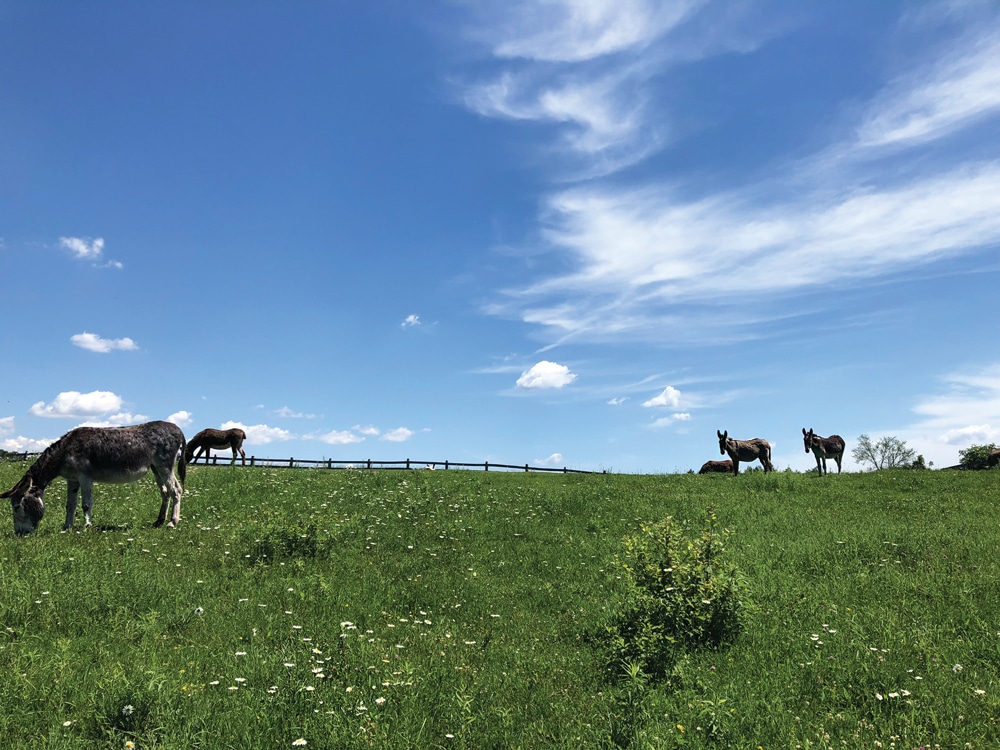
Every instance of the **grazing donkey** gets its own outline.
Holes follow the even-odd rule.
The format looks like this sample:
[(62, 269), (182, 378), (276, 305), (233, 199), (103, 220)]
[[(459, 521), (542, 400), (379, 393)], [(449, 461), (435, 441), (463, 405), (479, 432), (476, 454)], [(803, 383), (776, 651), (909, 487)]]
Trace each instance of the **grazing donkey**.
[[(162, 504), (155, 526), (161, 526), (166, 520), (168, 505), (172, 506), (170, 528), (179, 524), (183, 483), (186, 477), (186, 466), (178, 457), (185, 446), (185, 438), (179, 427), (170, 422), (157, 421), (133, 426), (106, 428), (82, 427), (69, 431), (43, 452), (14, 487), (0, 496), (11, 500), (16, 535), (25, 535), (35, 531), (44, 514), (43, 495), (49, 484), (59, 475), (67, 480), (67, 493), (65, 531), (73, 526), (78, 494), (82, 489), (82, 502), (86, 527), (91, 527), (92, 491), (94, 483), (128, 483), (140, 480), (151, 468), (161, 492)], [(180, 481), (173, 475), (176, 466)]]
[[(237, 453), (241, 456), (243, 467), (246, 463), (245, 453), (241, 446), (246, 438), (246, 434), (242, 429), (236, 428), (225, 430), (220, 430), (209, 428), (197, 433), (187, 444), (187, 448), (185, 452), (185, 463), (191, 463), (204, 454), (207, 462), (210, 449), (223, 450), (230, 447), (233, 454), (231, 462), (235, 462)], [(198, 454), (194, 455), (197, 449)]]
[(833, 458), (836, 462), (838, 469), (838, 473), (841, 473), (843, 455), (846, 448), (845, 441), (838, 435), (832, 435), (827, 438), (816, 435), (811, 427), (807, 433), (803, 427), (804, 445), (806, 454), (812, 451), (816, 459), (818, 472), (820, 476), (828, 473), (826, 462), (826, 458)]
[(739, 474), (739, 465), (741, 461), (748, 462), (759, 460), (765, 473), (774, 470), (770, 460), (771, 446), (765, 439), (755, 438), (746, 441), (733, 439), (728, 437), (728, 431), (722, 432), (717, 431), (721, 455), (728, 454), (732, 462), (734, 475)]
[(698, 473), (699, 474), (718, 473), (733, 473), (733, 463), (731, 460), (715, 461), (710, 460), (704, 463)]
[(990, 468), (997, 466), (1000, 462), (1000, 449), (994, 449), (991, 453), (987, 460), (987, 467)]

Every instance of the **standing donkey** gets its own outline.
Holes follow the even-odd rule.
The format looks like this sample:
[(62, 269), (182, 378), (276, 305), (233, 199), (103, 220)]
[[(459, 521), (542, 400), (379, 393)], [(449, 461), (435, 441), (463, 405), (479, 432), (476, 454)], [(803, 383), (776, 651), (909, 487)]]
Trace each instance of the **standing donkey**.
[(242, 429), (236, 428), (221, 430), (209, 428), (197, 433), (187, 444), (187, 448), (185, 452), (185, 463), (191, 463), (204, 454), (207, 462), (210, 449), (221, 450), (228, 448), (233, 452), (232, 462), (234, 463), (238, 452), (242, 459), (242, 466), (246, 465), (245, 451), (241, 447), (246, 438), (246, 434)]
[[(86, 527), (91, 527), (93, 483), (129, 483), (137, 481), (152, 469), (162, 497), (161, 507), (155, 526), (162, 526), (171, 505), (171, 519), (168, 526), (173, 528), (179, 523), (181, 500), (187, 468), (179, 455), (185, 448), (185, 438), (179, 427), (170, 422), (156, 421), (132, 426), (107, 428), (79, 427), (65, 434), (43, 452), (14, 487), (0, 496), (11, 499), (15, 533), (21, 536), (35, 532), (45, 512), (43, 496), (49, 484), (59, 475), (67, 480), (67, 496), (65, 530), (72, 528), (79, 493), (81, 493)], [(180, 481), (173, 475), (176, 467)]]
[(771, 452), (771, 447), (767, 440), (756, 438), (748, 440), (736, 440), (728, 437), (728, 431), (722, 432), (716, 431), (719, 439), (720, 454), (728, 454), (732, 462), (734, 475), (738, 475), (740, 461), (751, 462), (759, 459), (765, 473), (775, 470), (770, 460)]
[(803, 427), (804, 445), (806, 454), (812, 451), (816, 459), (818, 472), (820, 476), (828, 473), (826, 462), (826, 458), (833, 458), (836, 462), (838, 469), (838, 474), (841, 473), (842, 461), (846, 446), (845, 441), (838, 435), (832, 435), (827, 438), (816, 435), (811, 427), (807, 433)]

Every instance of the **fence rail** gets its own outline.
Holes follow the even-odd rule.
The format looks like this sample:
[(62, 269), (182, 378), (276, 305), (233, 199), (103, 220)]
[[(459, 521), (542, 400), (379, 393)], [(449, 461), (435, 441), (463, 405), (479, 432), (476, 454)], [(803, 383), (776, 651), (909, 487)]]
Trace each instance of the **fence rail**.
[[(539, 467), (528, 464), (518, 465), (485, 462), (481, 463), (474, 463), (443, 461), (414, 461), (408, 458), (400, 461), (385, 461), (369, 459), (350, 461), (329, 459), (313, 460), (289, 458), (281, 459), (250, 456), (247, 459), (247, 467), (279, 468), (363, 469), (384, 469), (407, 470), (422, 469), (508, 471), (575, 474), (606, 474), (606, 471), (598, 472), (567, 468)], [(233, 458), (228, 455), (213, 454), (204, 456), (192, 462), (191, 465), (210, 465), (215, 466), (221, 463), (233, 463)], [(38, 453), (8, 453), (3, 458), (12, 461), (25, 461), (38, 457)], [(242, 466), (242, 462), (236, 462), (236, 466)]]
[[(247, 456), (247, 467), (284, 468), (359, 469), (379, 469), (412, 470), (419, 469), (444, 470), (461, 469), (468, 470), (538, 472), (572, 474), (589, 474), (608, 473), (567, 468), (539, 467), (525, 463), (517, 465), (487, 462), (475, 463), (444, 461), (417, 461), (410, 459), (395, 461), (387, 461), (367, 459), (353, 461), (329, 459), (313, 460), (289, 458), (281, 459)], [(233, 463), (232, 456), (215, 454), (210, 457), (205, 456), (191, 463), (191, 465), (213, 465)], [(241, 462), (237, 460), (236, 465), (241, 466)]]

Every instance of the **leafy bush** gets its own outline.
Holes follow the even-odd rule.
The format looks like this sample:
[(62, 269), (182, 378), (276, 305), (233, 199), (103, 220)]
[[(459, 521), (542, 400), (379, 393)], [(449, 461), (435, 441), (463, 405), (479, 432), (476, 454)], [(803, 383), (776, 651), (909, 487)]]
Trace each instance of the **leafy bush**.
[(960, 464), (964, 469), (977, 470), (988, 468), (987, 461), (990, 455), (997, 447), (995, 443), (991, 443), (987, 445), (971, 445), (966, 449), (959, 451)]
[(689, 648), (716, 647), (733, 638), (739, 630), (740, 600), (736, 569), (719, 561), (731, 532), (715, 528), (715, 514), (709, 511), (706, 526), (696, 538), (688, 539), (684, 528), (669, 517), (658, 523), (643, 526), (639, 535), (626, 539), (623, 558), (617, 561), (627, 583), (627, 592), (606, 633), (610, 646), (610, 670), (621, 673), (621, 664), (638, 665), (653, 678), (663, 678), (680, 654)]

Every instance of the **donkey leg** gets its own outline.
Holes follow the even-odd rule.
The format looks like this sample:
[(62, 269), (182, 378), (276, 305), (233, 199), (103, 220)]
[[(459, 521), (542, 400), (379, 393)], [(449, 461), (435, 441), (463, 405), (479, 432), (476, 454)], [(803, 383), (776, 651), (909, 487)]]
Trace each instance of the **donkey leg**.
[(733, 460), (732, 458), (733, 466), (733, 471), (734, 475), (738, 475), (739, 473), (739, 459), (735, 458)]
[(85, 519), (85, 528), (92, 527), (92, 507), (93, 501), (92, 497), (93, 487), (93, 482), (88, 476), (80, 481), (82, 503)]
[(73, 524), (78, 500), (78, 494), (80, 487), (80, 483), (75, 480), (67, 480), (67, 493), (66, 518), (63, 529), (67, 530), (71, 528)]
[(242, 461), (242, 465), (245, 466), (246, 462), (245, 451), (241, 447), (238, 449), (241, 456)]
[(161, 493), (162, 499), (160, 512), (154, 526), (159, 528), (166, 520), (169, 508), (171, 519), (167, 526), (171, 528), (176, 527), (180, 519), (180, 508), (181, 496), (183, 491), (179, 482), (174, 474), (172, 464), (165, 467), (153, 467), (154, 475)]
[(822, 463), (822, 470), (820, 471), (820, 475), (828, 474), (828, 470), (825, 456), (820, 459)]

